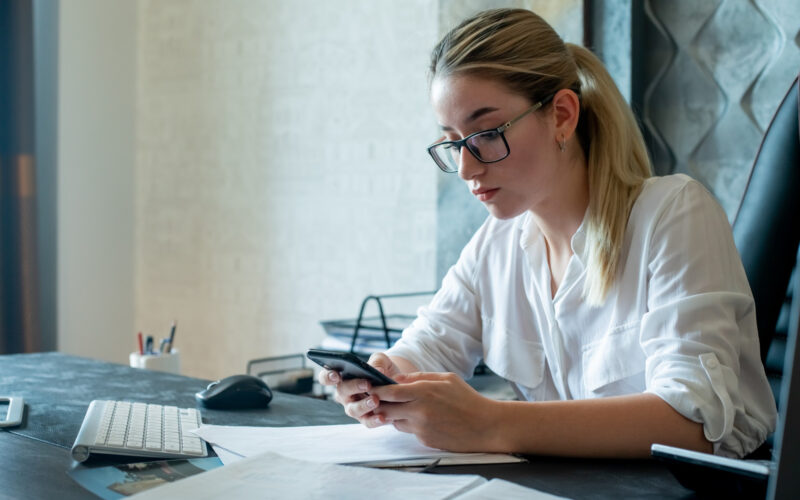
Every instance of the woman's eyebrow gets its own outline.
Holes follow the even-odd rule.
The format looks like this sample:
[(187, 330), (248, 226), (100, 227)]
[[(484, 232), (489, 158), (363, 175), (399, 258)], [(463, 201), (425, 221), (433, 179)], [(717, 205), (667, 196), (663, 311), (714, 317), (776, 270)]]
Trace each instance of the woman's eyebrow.
[[(490, 107), (483, 107), (476, 110), (469, 115), (465, 121), (466, 125), (484, 115), (498, 110), (500, 108)], [(444, 131), (453, 131), (453, 128), (445, 125), (440, 127)]]

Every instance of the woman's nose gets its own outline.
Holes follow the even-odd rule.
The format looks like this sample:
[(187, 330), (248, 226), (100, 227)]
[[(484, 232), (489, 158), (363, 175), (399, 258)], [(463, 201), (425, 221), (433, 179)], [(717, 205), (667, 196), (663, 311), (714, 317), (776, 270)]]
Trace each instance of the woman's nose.
[(463, 147), (459, 158), (458, 175), (464, 180), (468, 180), (483, 172), (485, 168), (485, 164), (479, 161), (475, 156), (468, 148)]

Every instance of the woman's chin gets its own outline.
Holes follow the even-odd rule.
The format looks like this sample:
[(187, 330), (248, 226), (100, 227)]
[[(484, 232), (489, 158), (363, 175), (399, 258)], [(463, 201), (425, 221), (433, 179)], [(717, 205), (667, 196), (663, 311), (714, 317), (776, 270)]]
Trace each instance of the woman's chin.
[(504, 207), (490, 203), (486, 203), (485, 205), (490, 214), (497, 219), (504, 220), (515, 218), (519, 215), (525, 211), (521, 209), (512, 209), (508, 207)]

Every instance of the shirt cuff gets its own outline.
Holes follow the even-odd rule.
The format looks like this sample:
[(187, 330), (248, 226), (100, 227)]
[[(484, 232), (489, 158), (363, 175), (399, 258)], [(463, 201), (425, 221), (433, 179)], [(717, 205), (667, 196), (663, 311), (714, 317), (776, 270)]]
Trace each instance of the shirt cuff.
[(746, 415), (743, 403), (737, 395), (738, 379), (733, 370), (721, 364), (714, 353), (705, 353), (698, 356), (690, 356), (674, 354), (652, 356), (647, 361), (647, 392), (656, 394), (687, 419), (703, 424), (704, 435), (713, 445), (714, 453), (722, 456), (742, 457), (756, 449), (766, 438), (769, 430), (755, 419)]

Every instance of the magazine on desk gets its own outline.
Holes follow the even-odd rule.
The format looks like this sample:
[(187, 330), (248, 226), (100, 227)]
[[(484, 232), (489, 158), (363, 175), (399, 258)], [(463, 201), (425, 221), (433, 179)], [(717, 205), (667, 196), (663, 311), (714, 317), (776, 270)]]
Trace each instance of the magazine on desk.
[(69, 470), (68, 474), (79, 484), (87, 490), (105, 500), (116, 500), (126, 497), (207, 471), (222, 466), (222, 462), (216, 457), (194, 459), (177, 459), (130, 463), (97, 467), (89, 467), (82, 465)]

